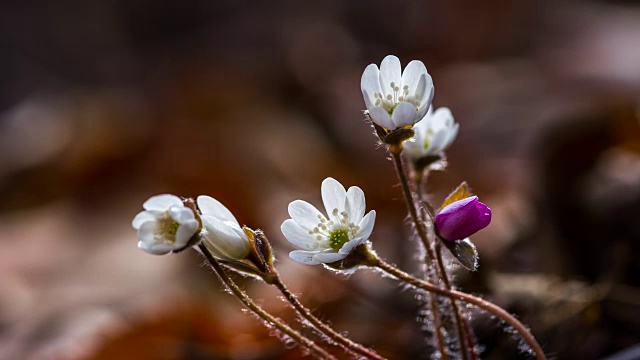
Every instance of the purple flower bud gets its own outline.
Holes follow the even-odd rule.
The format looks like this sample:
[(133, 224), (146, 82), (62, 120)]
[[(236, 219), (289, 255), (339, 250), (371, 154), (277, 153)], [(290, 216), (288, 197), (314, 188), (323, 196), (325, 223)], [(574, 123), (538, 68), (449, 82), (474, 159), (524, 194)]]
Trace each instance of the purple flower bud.
[(484, 204), (479, 201), (477, 195), (456, 201), (446, 206), (436, 215), (435, 220), (437, 230), (441, 237), (447, 240), (453, 241), (462, 240), (484, 228), (490, 223), (492, 214), (490, 209)]

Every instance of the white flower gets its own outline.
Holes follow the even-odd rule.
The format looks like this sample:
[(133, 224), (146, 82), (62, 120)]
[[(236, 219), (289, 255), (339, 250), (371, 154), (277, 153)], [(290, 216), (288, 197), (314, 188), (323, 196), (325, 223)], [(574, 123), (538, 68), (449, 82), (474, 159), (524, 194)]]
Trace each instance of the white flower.
[(286, 220), (281, 226), (281, 230), (288, 241), (305, 250), (298, 250), (290, 252), (290, 257), (297, 262), (312, 265), (335, 262), (344, 259), (352, 249), (361, 244), (368, 239), (373, 229), (376, 213), (373, 209), (365, 216), (366, 205), (363, 191), (357, 186), (350, 187), (348, 191), (336, 180), (332, 178), (327, 178), (322, 182), (321, 191), (323, 201), (328, 217), (321, 213), (313, 205), (301, 200), (296, 200), (290, 203), (288, 209), (291, 219)]
[(180, 198), (174, 195), (166, 194), (151, 197), (142, 205), (145, 210), (136, 215), (132, 222), (132, 227), (138, 230), (138, 247), (147, 252), (156, 255), (161, 255), (184, 248), (187, 244), (189, 240), (196, 232), (199, 226), (192, 210), (185, 206)]
[(418, 159), (425, 156), (438, 155), (447, 149), (455, 139), (458, 133), (459, 128), (459, 124), (454, 122), (453, 116), (450, 110), (444, 106), (434, 111), (430, 109), (426, 116), (418, 123), (414, 127), (415, 137), (404, 143), (404, 148), (408, 155), (414, 159)]
[(416, 60), (411, 61), (402, 72), (399, 59), (392, 54), (383, 59), (379, 70), (376, 64), (370, 64), (365, 70), (361, 79), (361, 88), (368, 113), (374, 123), (386, 129), (391, 130), (401, 127), (414, 124), (424, 117), (430, 106), (434, 93), (434, 89), (432, 79), (423, 63)]
[(233, 215), (227, 208), (214, 198), (207, 196), (199, 196), (196, 201), (201, 212), (201, 217), (203, 225), (203, 229), (201, 234), (204, 239), (203, 243), (212, 254), (217, 258), (225, 260), (241, 260), (247, 257), (250, 251), (250, 245), (249, 240), (236, 219)]

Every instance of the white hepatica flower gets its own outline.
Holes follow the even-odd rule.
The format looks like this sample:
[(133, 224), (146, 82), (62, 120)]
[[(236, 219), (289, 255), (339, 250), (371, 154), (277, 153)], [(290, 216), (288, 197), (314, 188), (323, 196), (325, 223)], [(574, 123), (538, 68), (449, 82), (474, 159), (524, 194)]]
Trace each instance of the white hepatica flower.
[(281, 229), (288, 241), (305, 250), (295, 250), (290, 253), (290, 257), (297, 262), (312, 265), (335, 262), (344, 259), (352, 249), (366, 241), (372, 232), (375, 221), (376, 212), (373, 210), (365, 215), (366, 205), (363, 191), (357, 186), (350, 187), (347, 192), (339, 182), (332, 178), (328, 178), (323, 181), (321, 188), (322, 197), (328, 217), (323, 214), (312, 205), (302, 200), (295, 200), (289, 204), (288, 210), (291, 217), (282, 224)]
[(233, 215), (225, 206), (215, 199), (209, 196), (198, 196), (197, 203), (202, 215), (201, 216), (203, 227), (202, 236), (204, 239), (203, 243), (207, 248), (216, 258), (224, 260), (241, 260), (247, 257), (250, 251), (250, 245), (249, 240), (236, 219)]
[(185, 206), (180, 198), (174, 195), (166, 194), (151, 197), (142, 205), (145, 210), (136, 215), (132, 222), (132, 227), (138, 230), (138, 247), (147, 252), (156, 255), (161, 255), (184, 248), (188, 243), (189, 239), (196, 233), (199, 225), (192, 210)]
[(401, 127), (414, 124), (424, 117), (430, 106), (434, 93), (434, 89), (432, 79), (423, 63), (416, 60), (411, 61), (402, 72), (399, 59), (392, 54), (383, 59), (379, 70), (376, 64), (370, 64), (365, 70), (361, 79), (361, 88), (368, 113), (374, 123), (386, 129), (391, 130)]
[(441, 107), (434, 111), (430, 109), (426, 116), (418, 123), (414, 127), (415, 137), (404, 143), (404, 148), (408, 155), (417, 160), (418, 159), (425, 156), (439, 155), (448, 148), (455, 139), (458, 133), (459, 128), (459, 124), (455, 122), (451, 111), (445, 107)]

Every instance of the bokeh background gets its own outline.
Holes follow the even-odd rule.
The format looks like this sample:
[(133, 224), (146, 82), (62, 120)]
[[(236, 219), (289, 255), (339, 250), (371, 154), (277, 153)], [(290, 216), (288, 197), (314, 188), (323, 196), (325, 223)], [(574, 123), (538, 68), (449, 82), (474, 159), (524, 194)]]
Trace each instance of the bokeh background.
[[(6, 1), (0, 8), (0, 359), (297, 359), (302, 353), (282, 344), (226, 293), (195, 251), (160, 258), (138, 251), (131, 221), (145, 199), (154, 194), (211, 195), (226, 204), (243, 224), (265, 230), (275, 246), (283, 278), (308, 306), (339, 329), (393, 359), (430, 358), (418, 316), (419, 306), (411, 291), (366, 270), (347, 277), (291, 262), (286, 255), (292, 248), (278, 231), (290, 201), (300, 198), (320, 205), (319, 183), (328, 176), (363, 189), (378, 218), (372, 241), (380, 254), (408, 270), (416, 270), (415, 251), (393, 167), (364, 119), (359, 80), (364, 67), (390, 54), (425, 62), (435, 82), (435, 106), (450, 106), (462, 130), (448, 154), (449, 170), (432, 175), (428, 187), (435, 204), (464, 179), (494, 212), (493, 224), (473, 237), (482, 258), (479, 273), (457, 272), (456, 281), (464, 290), (484, 295), (519, 315), (553, 358), (563, 359), (636, 358), (640, 339), (640, 140), (638, 109), (640, 99), (640, 3), (636, 1), (468, 0), (438, 1), (229, 1), (108, 0)], [(496, 320), (479, 314), (474, 323), (487, 360), (528, 358)], [(268, 310), (294, 323), (296, 318), (274, 291), (263, 284), (238, 279)]]

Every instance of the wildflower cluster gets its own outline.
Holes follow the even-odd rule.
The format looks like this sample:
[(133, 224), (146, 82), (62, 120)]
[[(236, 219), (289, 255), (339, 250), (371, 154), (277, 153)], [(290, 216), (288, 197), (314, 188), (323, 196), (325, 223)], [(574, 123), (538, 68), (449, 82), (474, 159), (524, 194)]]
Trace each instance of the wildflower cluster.
[[(445, 153), (455, 140), (460, 127), (448, 108), (433, 109), (434, 87), (432, 79), (423, 63), (417, 60), (409, 62), (403, 71), (398, 57), (390, 55), (383, 59), (379, 68), (374, 64), (367, 66), (361, 78), (361, 87), (367, 115), (379, 138), (392, 156), (412, 224), (420, 248), (426, 270), (422, 277), (415, 277), (387, 263), (373, 251), (372, 235), (376, 218), (376, 210), (367, 211), (364, 192), (357, 186), (345, 187), (330, 176), (321, 183), (321, 195), (325, 213), (304, 200), (293, 200), (288, 207), (289, 218), (281, 224), (282, 234), (296, 249), (289, 253), (290, 258), (302, 264), (322, 265), (335, 270), (350, 270), (361, 268), (376, 268), (401, 282), (431, 294), (426, 308), (434, 322), (434, 358), (446, 357), (457, 352), (462, 359), (479, 358), (478, 350), (466, 307), (458, 303), (472, 304), (497, 316), (518, 331), (539, 359), (544, 359), (544, 353), (526, 328), (519, 321), (492, 303), (455, 290), (450, 281), (450, 269), (444, 267), (443, 257), (457, 260), (462, 267), (472, 271), (477, 270), (478, 253), (469, 237), (490, 224), (492, 211), (472, 193), (464, 182), (447, 197), (437, 211), (423, 194), (425, 173), (446, 169)], [(138, 230), (139, 248), (151, 254), (160, 255), (195, 247), (207, 260), (222, 281), (245, 306), (319, 358), (336, 358), (321, 346), (284, 322), (267, 313), (236, 285), (225, 271), (230, 270), (254, 277), (276, 287), (304, 320), (303, 326), (310, 326), (323, 335), (330, 343), (340, 345), (349, 354), (368, 359), (385, 359), (373, 350), (353, 341), (313, 315), (283, 283), (275, 266), (271, 244), (263, 232), (242, 226), (227, 208), (214, 198), (202, 195), (193, 200), (165, 194), (152, 197), (143, 204), (144, 210), (135, 217), (131, 225)], [(449, 250), (448, 255), (439, 250), (443, 247)]]

